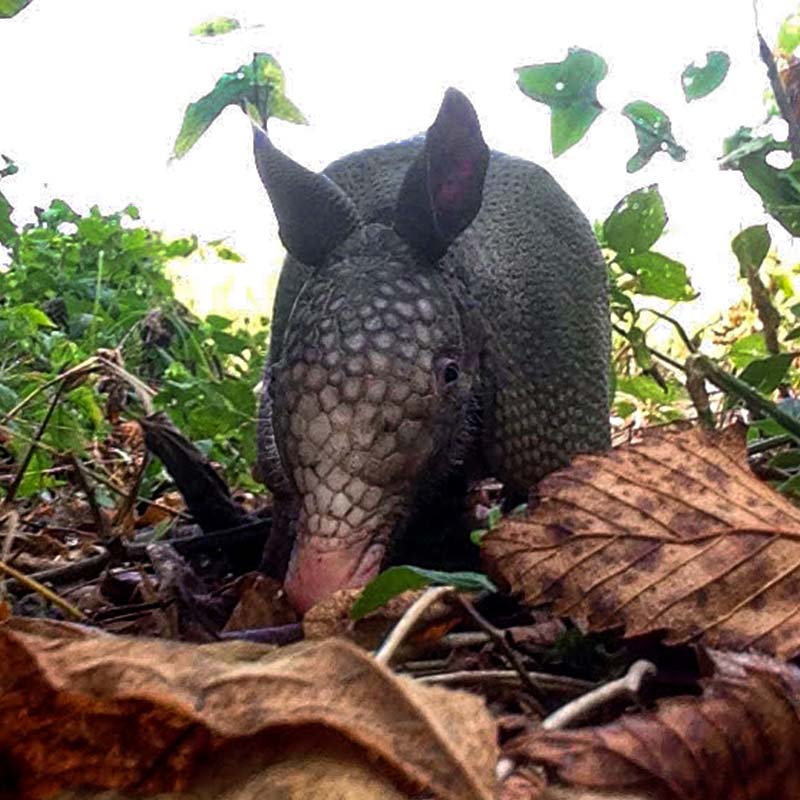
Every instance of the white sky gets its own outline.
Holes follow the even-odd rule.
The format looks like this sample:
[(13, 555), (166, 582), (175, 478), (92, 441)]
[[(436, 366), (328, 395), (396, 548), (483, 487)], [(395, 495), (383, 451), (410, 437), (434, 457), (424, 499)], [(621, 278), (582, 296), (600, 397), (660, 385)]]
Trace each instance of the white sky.
[[(145, 221), (172, 234), (194, 232), (208, 240), (225, 236), (248, 260), (232, 276), (240, 302), (266, 303), (267, 275), (277, 269), (281, 257), (271, 210), (251, 162), (250, 125), (240, 111), (229, 108), (181, 162), (167, 163), (187, 103), (208, 92), (221, 74), (249, 61), (255, 48), (275, 54), (287, 75), (287, 94), (311, 120), (308, 128), (275, 122), (271, 130), (282, 149), (315, 170), (344, 153), (414, 134), (431, 124), (445, 87), (455, 85), (473, 99), (489, 146), (539, 162), (557, 177), (591, 219), (604, 217), (627, 191), (659, 182), (671, 219), (660, 250), (685, 262), (709, 310), (737, 296), (729, 240), (742, 227), (767, 220), (758, 200), (737, 173), (720, 173), (716, 164), (723, 139), (741, 125), (761, 122), (766, 75), (757, 55), (751, 0), (672, 0), (666, 4), (631, 0), (572, 0), (478, 3), (406, 0), (402, 3), (235, 0), (35, 0), (18, 18), (0, 21), (0, 150), (17, 160), (22, 172), (2, 184), (22, 221), (33, 206), (58, 195), (81, 210), (96, 202), (105, 210), (118, 210), (131, 201), (140, 207)], [(607, 109), (581, 143), (554, 162), (549, 153), (549, 110), (525, 98), (515, 86), (515, 66), (562, 59), (571, 44), (595, 50), (609, 62), (609, 74), (598, 93)], [(682, 165), (661, 154), (645, 169), (629, 177), (624, 165), (636, 148), (632, 125), (613, 112), (632, 99), (649, 99), (671, 115), (675, 136), (690, 152)], [(728, 51), (733, 63), (725, 84), (709, 98), (686, 105), (678, 79), (684, 66), (713, 48)], [(188, 36), (192, 25), (223, 14), (259, 28), (205, 42)], [(771, 39), (781, 18), (796, 8), (796, 0), (761, 0), (761, 26)], [(220, 269), (206, 265), (197, 289), (200, 308), (211, 303), (213, 282), (224, 280)], [(773, 235), (786, 242), (777, 224), (769, 222)]]

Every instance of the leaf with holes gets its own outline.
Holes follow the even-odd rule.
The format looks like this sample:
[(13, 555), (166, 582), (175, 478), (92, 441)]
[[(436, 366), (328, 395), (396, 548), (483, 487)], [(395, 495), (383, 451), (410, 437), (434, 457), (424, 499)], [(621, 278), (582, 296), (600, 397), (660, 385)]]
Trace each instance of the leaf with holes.
[(571, 48), (566, 58), (561, 62), (526, 66), (517, 69), (517, 83), (522, 92), (534, 100), (548, 105), (551, 110), (551, 143), (553, 155), (557, 157), (581, 140), (603, 109), (597, 98), (597, 86), (607, 75), (607, 65), (603, 58), (593, 52), (578, 48)]
[(682, 73), (681, 80), (683, 91), (687, 102), (703, 98), (711, 93), (720, 86), (727, 76), (730, 65), (730, 57), (723, 51), (712, 51), (707, 53), (705, 66), (700, 67), (693, 63), (687, 66)]
[(720, 168), (740, 171), (748, 184), (760, 195), (765, 209), (772, 216), (793, 236), (800, 236), (800, 161), (795, 160), (785, 167), (774, 166), (766, 160), (771, 154), (787, 152), (790, 148), (789, 142), (776, 142), (772, 136), (756, 136), (751, 129), (741, 128), (737, 133), (725, 140), (725, 154), (720, 163)]
[(626, 167), (628, 172), (632, 173), (644, 167), (657, 152), (666, 151), (675, 161), (683, 161), (686, 157), (686, 150), (677, 143), (673, 136), (670, 119), (663, 111), (648, 102), (639, 100), (627, 104), (623, 109), (622, 114), (630, 120), (634, 126), (639, 146), (637, 153), (629, 160)]
[[(536, 767), (536, 774), (545, 774), (553, 794), (522, 794), (514, 797), (556, 797), (564, 799), (613, 798), (675, 800), (768, 800), (795, 800), (800, 794), (800, 763), (798, 747), (800, 727), (796, 704), (800, 686), (800, 669), (757, 655), (711, 652), (710, 659), (715, 671), (701, 681), (702, 693), (699, 697), (676, 697), (661, 701), (655, 710), (644, 713), (628, 713), (608, 724), (563, 731), (539, 729), (519, 737), (505, 746), (505, 754), (522, 768)], [(525, 772), (521, 770), (519, 778), (525, 782)]]
[(637, 281), (633, 289), (637, 294), (653, 296), (676, 301), (685, 301), (693, 299), (697, 296), (689, 280), (685, 265), (660, 253), (653, 251), (647, 251), (628, 256), (620, 260), (621, 265), (629, 272), (637, 276)]
[(552, 603), (557, 614), (572, 618), (592, 632), (623, 626), (628, 637), (663, 629), (670, 644), (701, 639), (705, 644), (741, 649), (756, 648), (787, 659), (800, 655), (800, 510), (753, 475), (747, 466), (743, 427), (735, 426), (713, 435), (699, 429), (646, 431), (639, 443), (617, 448), (606, 456), (580, 456), (569, 467), (548, 477), (539, 485), (540, 506), (524, 520), (507, 519), (484, 537), (482, 552), (490, 575), (510, 585), (529, 604)]
[(603, 237), (607, 246), (612, 249), (621, 257), (649, 250), (662, 234), (667, 222), (667, 217), (662, 196), (655, 184), (627, 194), (614, 208), (603, 224)]

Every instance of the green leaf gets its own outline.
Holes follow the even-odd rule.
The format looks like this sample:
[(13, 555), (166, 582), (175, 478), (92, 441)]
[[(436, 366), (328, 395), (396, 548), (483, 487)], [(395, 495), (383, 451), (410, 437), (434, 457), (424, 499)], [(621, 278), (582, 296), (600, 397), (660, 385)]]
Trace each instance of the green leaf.
[(795, 290), (790, 276), (783, 272), (774, 272), (769, 276), (776, 288), (783, 294), (786, 299), (792, 298), (795, 294)]
[(697, 295), (690, 283), (685, 265), (653, 250), (640, 253), (636, 253), (619, 260), (623, 267), (637, 276), (635, 291), (638, 294), (655, 296), (670, 300), (683, 301), (694, 299)]
[(210, 314), (205, 318), (205, 322), (215, 330), (225, 330), (231, 326), (233, 322), (233, 320), (223, 316), (215, 314)]
[(765, 358), (768, 354), (768, 352), (763, 334), (759, 333), (753, 333), (736, 340), (730, 348), (727, 355), (732, 364), (739, 369), (745, 369), (751, 362)]
[(777, 37), (777, 48), (786, 56), (792, 56), (800, 43), (800, 14), (793, 14), (786, 18), (781, 25)]
[(19, 170), (18, 165), (11, 159), (5, 155), (0, 154), (0, 158), (2, 158), (6, 165), (0, 170), (0, 178), (4, 178), (16, 174)]
[(775, 167), (767, 162), (767, 158), (772, 152), (789, 150), (789, 142), (776, 142), (772, 136), (756, 136), (751, 129), (741, 128), (732, 136), (725, 140), (724, 149), (725, 154), (719, 163), (722, 169), (740, 171), (748, 184), (759, 194), (766, 211), (772, 216), (793, 236), (800, 236), (800, 163), (796, 159), (788, 167), (782, 168)]
[(268, 118), (274, 117), (298, 124), (307, 124), (304, 116), (284, 94), (285, 80), (283, 72), (277, 61), (269, 54), (257, 53), (251, 63), (221, 77), (212, 91), (187, 107), (181, 128), (174, 147), (173, 158), (180, 158), (184, 156), (208, 128), (226, 106), (235, 105), (244, 109), (256, 123), (265, 126)]
[(629, 173), (637, 171), (646, 165), (657, 152), (667, 151), (674, 160), (681, 161), (685, 160), (686, 150), (677, 143), (673, 136), (669, 117), (657, 107), (645, 101), (638, 100), (627, 104), (623, 109), (622, 114), (630, 120), (634, 126), (640, 150), (629, 160), (626, 168)]
[(662, 197), (656, 184), (634, 191), (619, 201), (603, 224), (603, 232), (606, 244), (617, 253), (624, 256), (648, 250), (660, 237), (667, 223), (667, 217)]
[(682, 73), (681, 80), (684, 94), (687, 102), (699, 99), (708, 95), (721, 85), (727, 76), (730, 65), (730, 57), (723, 51), (712, 51), (707, 53), (705, 66), (699, 67), (694, 63), (687, 66)]
[(17, 230), (11, 219), (11, 215), (13, 208), (2, 192), (0, 192), (0, 244), (5, 245), (10, 245), (17, 236)]
[(13, 17), (29, 5), (32, 0), (0, 0), (0, 18), (9, 18)]
[(732, 249), (739, 263), (739, 276), (745, 279), (749, 272), (758, 270), (768, 254), (771, 244), (771, 238), (766, 225), (754, 225), (745, 229), (735, 236), (731, 243)]
[(647, 345), (645, 332), (637, 327), (632, 327), (627, 334), (627, 338), (631, 345), (636, 363), (639, 368), (643, 370), (651, 370), (653, 366), (652, 355)]
[(769, 466), (778, 469), (795, 469), (800, 467), (800, 450), (796, 449), (791, 449), (777, 453), (769, 462)]
[(633, 377), (619, 376), (617, 384), (618, 394), (631, 396), (639, 400), (660, 403), (668, 399), (668, 394), (653, 378), (648, 375), (639, 375)]
[(188, 257), (197, 250), (198, 242), (195, 236), (178, 239), (172, 241), (167, 245), (165, 253), (167, 258)]
[(562, 62), (525, 66), (517, 69), (517, 84), (523, 93), (534, 100), (548, 105), (551, 110), (551, 144), (553, 155), (557, 157), (579, 141), (586, 133), (594, 121), (604, 109), (597, 99), (597, 86), (607, 75), (607, 64), (602, 57), (591, 51), (579, 48), (571, 48)]
[(424, 569), (412, 566), (398, 566), (389, 568), (367, 584), (362, 593), (351, 609), (350, 615), (352, 619), (357, 620), (365, 616), (386, 603), (394, 597), (406, 591), (431, 585), (452, 586), (461, 591), (496, 591), (495, 585), (483, 574), (472, 572), (447, 572)]
[(241, 255), (229, 247), (223, 246), (219, 246), (215, 248), (216, 253), (220, 259), (237, 263), (243, 263), (244, 259)]
[(218, 17), (197, 25), (191, 29), (190, 35), (201, 37), (214, 37), (226, 34), (239, 29), (241, 26), (237, 19), (229, 17)]
[(470, 540), (475, 546), (480, 546), (483, 539), (489, 530), (485, 528), (478, 528), (470, 532)]
[(740, 373), (738, 377), (764, 394), (770, 394), (781, 384), (794, 358), (790, 352), (774, 355), (762, 360), (753, 361)]
[(553, 156), (558, 157), (571, 147), (580, 141), (587, 132), (596, 118), (600, 115), (603, 109), (597, 106), (592, 106), (585, 104), (575, 104), (563, 108), (557, 107), (552, 108), (551, 115), (551, 145)]
[(54, 485), (55, 481), (52, 476), (45, 474), (53, 465), (51, 457), (38, 447), (33, 453), (24, 474), (17, 491), (17, 498), (23, 498), (30, 497), (43, 490)]

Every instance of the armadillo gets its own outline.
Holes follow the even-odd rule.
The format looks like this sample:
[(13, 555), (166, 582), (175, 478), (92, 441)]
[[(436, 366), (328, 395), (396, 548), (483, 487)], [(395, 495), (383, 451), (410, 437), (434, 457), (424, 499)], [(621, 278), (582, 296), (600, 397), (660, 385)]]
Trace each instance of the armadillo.
[(602, 451), (609, 446), (608, 386), (610, 338), (606, 267), (589, 222), (548, 171), (526, 160), (488, 150), (472, 103), (456, 89), (448, 89), (435, 120), (425, 135), (344, 156), (319, 173), (309, 171), (278, 150), (261, 127), (253, 127), (256, 167), (272, 203), (287, 256), (280, 275), (271, 324), (271, 338), (259, 416), (259, 471), (274, 496), (273, 528), (268, 549), (285, 567), (285, 589), (291, 602), (301, 613), (336, 590), (363, 585), (382, 569), (412, 517), (438, 503), (451, 475), (494, 476), (513, 491), (524, 492), (577, 453)]

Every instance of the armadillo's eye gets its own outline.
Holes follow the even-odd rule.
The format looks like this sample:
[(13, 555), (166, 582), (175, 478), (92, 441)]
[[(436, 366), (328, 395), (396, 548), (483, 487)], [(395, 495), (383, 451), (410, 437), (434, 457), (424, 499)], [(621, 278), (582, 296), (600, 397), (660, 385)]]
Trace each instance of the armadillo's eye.
[(457, 381), (460, 373), (458, 362), (450, 360), (444, 366), (443, 375), (444, 383), (447, 385), (451, 384)]

